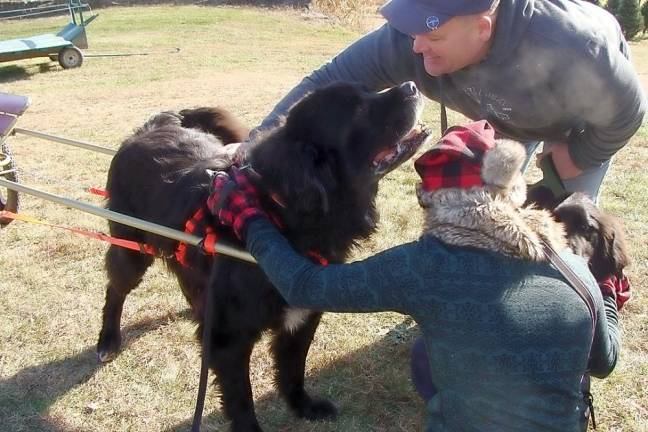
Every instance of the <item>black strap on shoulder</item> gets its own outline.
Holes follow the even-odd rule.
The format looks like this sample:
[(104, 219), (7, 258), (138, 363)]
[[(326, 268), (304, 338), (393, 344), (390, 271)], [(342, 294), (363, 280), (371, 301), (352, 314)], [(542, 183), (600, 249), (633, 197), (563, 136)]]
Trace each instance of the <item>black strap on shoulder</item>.
[(556, 252), (548, 243), (543, 241), (544, 252), (547, 258), (567, 280), (572, 288), (576, 291), (581, 298), (586, 304), (589, 310), (592, 321), (592, 338), (593, 336), (597, 318), (594, 300), (589, 290), (583, 281)]
[[(597, 321), (596, 312), (593, 298), (589, 290), (583, 281), (556, 252), (547, 242), (543, 241), (544, 254), (547, 258), (559, 271), (567, 280), (572, 287), (586, 304), (589, 310), (592, 322), (592, 340), (590, 346), (590, 351), (592, 345)], [(592, 428), (596, 430), (596, 423), (594, 411), (593, 398), (589, 390), (589, 375), (585, 372), (581, 384), (585, 402), (589, 409), (589, 415), (586, 419), (592, 418)], [(589, 421), (584, 422), (584, 431), (587, 430)], [(587, 383), (583, 387), (583, 380)]]

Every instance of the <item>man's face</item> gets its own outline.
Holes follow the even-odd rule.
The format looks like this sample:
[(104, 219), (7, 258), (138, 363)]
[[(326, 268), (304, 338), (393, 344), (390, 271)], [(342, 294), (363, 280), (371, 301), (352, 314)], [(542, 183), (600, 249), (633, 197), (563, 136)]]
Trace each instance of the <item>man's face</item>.
[(432, 76), (437, 76), (454, 72), (481, 61), (486, 55), (490, 46), (491, 26), (486, 17), (468, 16), (462, 16), (453, 18), (438, 28), (427, 33), (414, 36), (413, 51), (423, 56), (425, 71)]

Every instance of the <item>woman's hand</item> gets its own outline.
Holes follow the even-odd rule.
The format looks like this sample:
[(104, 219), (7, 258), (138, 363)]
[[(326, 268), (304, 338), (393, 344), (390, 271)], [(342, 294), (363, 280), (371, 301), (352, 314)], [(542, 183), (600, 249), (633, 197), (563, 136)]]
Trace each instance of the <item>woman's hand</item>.
[(256, 189), (249, 181), (243, 171), (233, 166), (228, 172), (218, 171), (213, 173), (210, 189), (210, 195), (207, 201), (207, 205), (213, 215), (217, 217), (222, 225), (232, 228), (235, 234), (240, 240), (245, 241), (244, 236), (248, 225), (253, 219), (268, 216), (261, 208)]

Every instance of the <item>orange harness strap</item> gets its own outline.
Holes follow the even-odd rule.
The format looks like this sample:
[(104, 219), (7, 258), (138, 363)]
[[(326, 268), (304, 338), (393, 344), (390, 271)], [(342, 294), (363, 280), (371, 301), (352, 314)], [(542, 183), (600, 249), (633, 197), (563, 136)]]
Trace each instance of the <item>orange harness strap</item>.
[(100, 196), (106, 198), (108, 198), (108, 192), (100, 188), (94, 187), (89, 187), (87, 190), (89, 193)]
[[(100, 232), (49, 223), (27, 215), (14, 213), (7, 211), (0, 211), (0, 217), (61, 229), (90, 238), (106, 242), (113, 245), (136, 251), (158, 257), (160, 256), (159, 251), (153, 246), (143, 243), (114, 237)], [(216, 254), (216, 245), (218, 238), (214, 229), (209, 225), (207, 225), (205, 235), (202, 242), (202, 249), (209, 254)], [(206, 216), (202, 207), (186, 222), (185, 228), (185, 232), (191, 234), (195, 234), (198, 222)], [(185, 267), (191, 267), (186, 259), (187, 244), (180, 242), (175, 253), (176, 258), (181, 265)]]
[[(214, 229), (211, 225), (207, 224), (205, 227), (205, 231), (202, 243), (202, 248), (205, 253), (210, 254), (216, 254), (216, 243), (218, 239), (217, 235)], [(200, 221), (202, 221), (205, 217), (205, 207), (200, 207), (186, 223), (184, 232), (193, 235), (197, 235), (196, 231)], [(186, 254), (188, 245), (185, 243), (180, 242), (176, 250), (175, 255), (176, 260), (183, 266), (189, 268), (191, 267), (187, 260)]]
[(32, 223), (65, 230), (87, 237), (107, 242), (114, 245), (155, 256), (159, 256), (157, 250), (153, 247), (149, 245), (133, 241), (113, 237), (100, 232), (92, 231), (60, 225), (51, 224), (23, 214), (18, 214), (7, 211), (0, 211), (0, 217)]

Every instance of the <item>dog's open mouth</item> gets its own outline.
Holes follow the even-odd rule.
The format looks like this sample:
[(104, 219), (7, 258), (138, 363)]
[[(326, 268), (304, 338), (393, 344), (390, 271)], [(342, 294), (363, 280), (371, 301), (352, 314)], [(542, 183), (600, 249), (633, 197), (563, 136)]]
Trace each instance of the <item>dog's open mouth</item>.
[(374, 158), (372, 162), (375, 176), (383, 176), (397, 167), (412, 156), (431, 134), (430, 130), (424, 124), (416, 124), (409, 133), (405, 136), (394, 146), (380, 151)]

